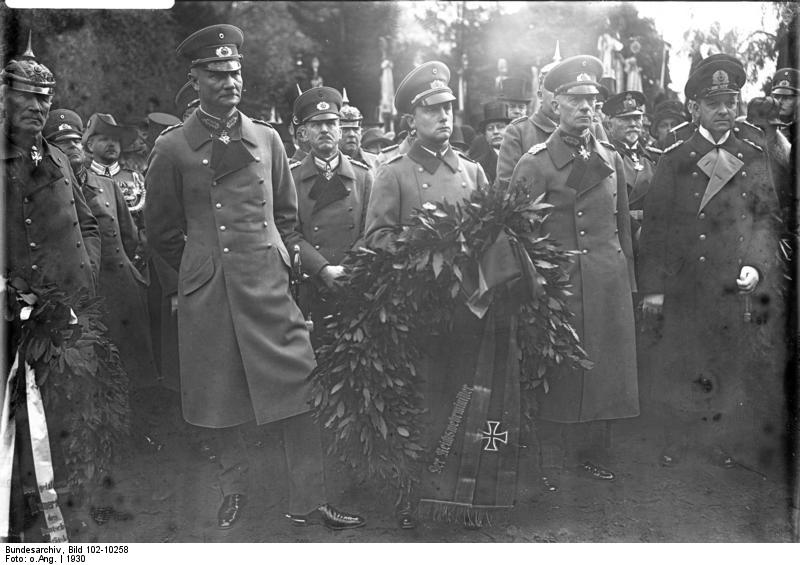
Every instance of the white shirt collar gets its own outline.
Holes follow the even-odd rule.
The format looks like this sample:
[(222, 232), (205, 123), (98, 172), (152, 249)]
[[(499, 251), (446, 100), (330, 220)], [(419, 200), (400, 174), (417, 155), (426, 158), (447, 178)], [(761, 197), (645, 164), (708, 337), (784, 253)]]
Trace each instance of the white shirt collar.
[(715, 141), (713, 137), (709, 131), (701, 125), (699, 125), (698, 128), (699, 133), (707, 140), (715, 146), (722, 145), (729, 137), (731, 133), (731, 130), (728, 130), (722, 137), (719, 141)]

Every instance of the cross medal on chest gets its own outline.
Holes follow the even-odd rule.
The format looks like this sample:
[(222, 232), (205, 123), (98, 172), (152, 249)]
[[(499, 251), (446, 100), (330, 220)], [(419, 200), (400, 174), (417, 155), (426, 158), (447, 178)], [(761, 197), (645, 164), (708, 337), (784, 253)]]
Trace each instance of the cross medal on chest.
[(218, 137), (219, 140), (226, 145), (230, 143), (231, 139), (228, 130), (237, 122), (238, 116), (235, 115), (229, 119), (225, 126), (220, 133)]
[(31, 149), (30, 155), (31, 159), (33, 162), (35, 167), (39, 167), (38, 166), (42, 159), (42, 156), (38, 149), (36, 145), (33, 145)]
[(588, 160), (590, 157), (590, 153), (587, 149), (586, 147), (581, 146), (578, 151), (578, 153), (582, 158), (584, 160)]
[(643, 170), (643, 166), (639, 160), (638, 155), (635, 153), (631, 153), (631, 158), (634, 163), (634, 167), (633, 165), (634, 170), (639, 171)]

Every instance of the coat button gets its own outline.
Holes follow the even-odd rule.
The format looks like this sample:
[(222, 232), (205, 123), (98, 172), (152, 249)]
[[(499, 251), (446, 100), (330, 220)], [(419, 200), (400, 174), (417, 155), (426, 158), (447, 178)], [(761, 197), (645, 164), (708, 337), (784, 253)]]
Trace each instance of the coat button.
[(262, 200), (261, 205), (264, 206), (266, 205), (266, 200)]
[(695, 171), (693, 172), (692, 173), (692, 177), (697, 177), (698, 175), (699, 174)]
[(346, 191), (349, 195), (352, 191), (352, 189), (348, 188), (347, 190), (346, 188)]
[(747, 193), (746, 192), (742, 192), (741, 195), (743, 197), (747, 197)]
[(28, 219), (25, 219), (25, 223), (28, 225), (32, 224), (32, 220), (30, 218), (26, 218)]
[(422, 188), (426, 189), (429, 188), (430, 185), (427, 183), (423, 183), (422, 186)]
[(706, 235), (701, 233), (699, 237), (700, 241), (704, 241), (706, 239)]
[(29, 246), (32, 248), (36, 248), (36, 243), (34, 242), (30, 242)]
[(746, 214), (742, 214), (741, 217), (741, 219), (746, 219), (747, 217), (747, 215)]
[(351, 224), (350, 227), (351, 231), (353, 229), (355, 229), (355, 225), (353, 224)]
[(746, 171), (742, 171), (741, 175), (742, 177), (746, 177), (747, 175)]
[(743, 154), (742, 153), (738, 153), (737, 156), (740, 160), (741, 159), (743, 158)]
[(120, 248), (118, 247), (114, 250), (118, 253), (120, 252)]
[(576, 215), (579, 217), (582, 217), (583, 215), (583, 211), (578, 211)]
[(267, 249), (272, 249), (273, 245), (274, 244), (269, 243), (268, 245), (267, 243)]
[(579, 233), (580, 236), (585, 236), (586, 233), (585, 230), (581, 230)]
[(74, 204), (75, 202), (75, 201), (73, 198), (71, 201), (70, 199), (70, 204)]
[(65, 178), (64, 181), (66, 185), (69, 185), (70, 183), (69, 179)]
[(77, 226), (78, 225), (78, 221), (73, 221), (73, 226)]
[(105, 192), (104, 191), (104, 189), (100, 188), (99, 191), (101, 193)]
[(421, 167), (419, 167), (418, 170), (418, 172), (422, 172), (425, 170)]
[(124, 267), (124, 263), (122, 262), (121, 262), (118, 264), (119, 268), (123, 268)]
[(268, 227), (269, 223), (266, 221), (264, 221), (263, 224), (264, 227)]
[(85, 263), (83, 262), (80, 263), (80, 268), (84, 268)]
[(466, 187), (467, 185), (467, 183), (465, 182), (463, 182), (461, 183), (462, 187)]
[(24, 197), (23, 199), (23, 203), (29, 203), (30, 201), (31, 200), (27, 197)]
[(82, 243), (83, 242), (78, 241), (77, 243), (76, 241), (76, 247), (81, 247)]
[(744, 241), (744, 236), (740, 235), (737, 240), (741, 242)]
[(260, 157), (255, 157), (255, 161), (258, 162), (260, 162), (261, 161)]
[(317, 250), (321, 249), (320, 248), (320, 246), (321, 245), (318, 244), (314, 245), (314, 248)]
[(219, 231), (226, 231), (226, 229), (227, 229), (225, 225), (221, 225), (219, 229), (221, 230)]
[(706, 215), (704, 212), (701, 212), (698, 217), (702, 220), (703, 219), (705, 219)]
[(110, 207), (110, 203), (109, 202), (105, 202), (105, 206), (108, 207)]
[(34, 264), (32, 266), (31, 264), (31, 269), (35, 271), (38, 270), (38, 265)]
[(694, 195), (695, 198), (699, 198), (700, 196), (699, 192), (695, 192)]
[(222, 208), (222, 204), (218, 202), (218, 203), (215, 204), (215, 206), (217, 209), (221, 209)]
[(229, 253), (230, 249), (226, 247), (224, 248), (223, 249), (223, 253)]
[(696, 156), (696, 152), (692, 151), (689, 153), (689, 157), (692, 158), (694, 158)]
[(583, 249), (582, 252), (582, 254), (586, 255), (589, 252), (588, 249)]
[(203, 159), (202, 162), (203, 165), (208, 165), (209, 162), (208, 159)]
[(258, 182), (260, 184), (264, 184), (265, 180), (261, 177), (259, 177)]
[(314, 226), (313, 229), (313, 231), (317, 232), (318, 230), (319, 232), (319, 228), (318, 226)]
[(212, 181), (212, 183), (211, 183), (213, 187), (216, 187), (218, 185), (217, 181)]
[(699, 259), (700, 262), (705, 262), (706, 260), (705, 256), (700, 256)]

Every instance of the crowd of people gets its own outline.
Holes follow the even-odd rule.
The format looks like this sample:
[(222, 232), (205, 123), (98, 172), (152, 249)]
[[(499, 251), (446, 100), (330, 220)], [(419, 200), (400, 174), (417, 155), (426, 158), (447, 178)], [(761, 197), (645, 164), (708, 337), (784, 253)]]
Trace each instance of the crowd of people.
[[(219, 529), (233, 528), (246, 514), (250, 485), (246, 436), (279, 429), (289, 478), (287, 522), (299, 526), (318, 523), (332, 529), (360, 528), (367, 520), (333, 505), (326, 491), (322, 433), (309, 405), (310, 375), (316, 365), (313, 324), (336, 312), (335, 289), (347, 281), (347, 252), (357, 246), (390, 251), (416, 211), (428, 203), (460, 203), (477, 189), (525, 190), (552, 206), (540, 230), (573, 254), (568, 270), (573, 325), (592, 367), (567, 368), (537, 391), (538, 410), (532, 430), (510, 439), (502, 432), (508, 407), (497, 413), (494, 376), (461, 370), (478, 353), (487, 333), (510, 332), (502, 316), (482, 318), (464, 308), (455, 313), (453, 335), (431, 339), (422, 374), (430, 438), (442, 436), (455, 405), (464, 413), (446, 469), (422, 470), (418, 486), (401, 493), (396, 507), (398, 526), (408, 530), (437, 509), (468, 509), (459, 515), (467, 527), (481, 527), (479, 514), (513, 507), (513, 485), (501, 471), (474, 484), (487, 468), (514, 461), (521, 442), (537, 446), (541, 488), (558, 491), (560, 473), (575, 472), (589, 480), (615, 481), (613, 423), (652, 410), (664, 427), (659, 464), (669, 468), (697, 455), (725, 468), (776, 464), (789, 432), (784, 380), (795, 230), (794, 177), (800, 71), (778, 69), (769, 96), (742, 103), (745, 67), (731, 55), (711, 55), (694, 68), (684, 88), (685, 104), (671, 99), (649, 109), (642, 91), (609, 89), (600, 59), (586, 54), (556, 60), (542, 68), (534, 101), (525, 95), (524, 80), (511, 76), (498, 85), (496, 99), (486, 101), (477, 131), (455, 121), (449, 67), (435, 60), (416, 67), (398, 85), (394, 102), (404, 124), (394, 138), (378, 128), (362, 131), (363, 115), (337, 89), (317, 85), (297, 95), (287, 143), (270, 124), (241, 113), (243, 33), (233, 25), (219, 24), (196, 31), (176, 48), (189, 69), (183, 116), (150, 112), (146, 129), (122, 124), (101, 110), (84, 120), (70, 108), (50, 109), (57, 80), (30, 48), (3, 69), (6, 270), (69, 292), (84, 289), (105, 299), (104, 323), (130, 381), (130, 402), (136, 434), (159, 435), (147, 427), (151, 387), (166, 386), (180, 392), (181, 415), (201, 448), (215, 455), (222, 498), (216, 511)], [(54, 529), (41, 504), (40, 462), (27, 423), (29, 387), (24, 370), (10, 372), (3, 415), (17, 421), (0, 479), (8, 485), (4, 538), (11, 541), (49, 540)], [(58, 422), (47, 419), (56, 485), (63, 476)], [(302, 311), (291, 286), (299, 265), (306, 280)], [(12, 359), (19, 333), (9, 321)]]

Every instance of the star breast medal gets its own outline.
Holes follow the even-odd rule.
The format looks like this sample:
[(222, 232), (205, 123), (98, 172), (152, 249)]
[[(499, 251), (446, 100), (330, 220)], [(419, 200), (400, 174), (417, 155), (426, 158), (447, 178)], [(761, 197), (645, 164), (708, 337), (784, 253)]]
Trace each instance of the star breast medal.
[(585, 147), (581, 147), (578, 152), (578, 153), (582, 158), (584, 160), (588, 160), (590, 157), (590, 153)]

